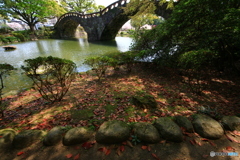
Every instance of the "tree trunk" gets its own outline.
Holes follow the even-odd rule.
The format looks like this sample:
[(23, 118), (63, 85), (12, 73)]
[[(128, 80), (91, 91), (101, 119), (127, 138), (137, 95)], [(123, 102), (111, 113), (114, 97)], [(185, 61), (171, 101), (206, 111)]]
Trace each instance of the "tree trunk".
[(31, 33), (30, 36), (31, 40), (37, 40), (37, 36), (35, 30), (35, 24), (29, 24), (30, 29)]

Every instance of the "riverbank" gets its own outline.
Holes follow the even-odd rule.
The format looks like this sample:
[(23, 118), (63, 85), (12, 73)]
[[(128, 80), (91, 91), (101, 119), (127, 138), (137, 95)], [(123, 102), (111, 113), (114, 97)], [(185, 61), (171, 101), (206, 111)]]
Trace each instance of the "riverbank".
[[(192, 93), (185, 83), (181, 82), (182, 77), (170, 69), (157, 69), (152, 63), (136, 63), (131, 73), (127, 73), (123, 68), (117, 71), (109, 70), (102, 81), (98, 81), (93, 72), (79, 74), (73, 83), (67, 95), (62, 102), (51, 104), (42, 99), (38, 92), (31, 90), (25, 91), (13, 96), (5, 97), (4, 101), (9, 102), (9, 106), (4, 118), (1, 118), (0, 129), (9, 127), (19, 131), (30, 129), (34, 129), (49, 130), (56, 126), (65, 126), (69, 128), (81, 126), (85, 126), (97, 130), (100, 125), (105, 121), (112, 120), (120, 120), (128, 123), (141, 122), (147, 122), (151, 123), (159, 117), (171, 117), (179, 115), (185, 116), (189, 118), (196, 113), (200, 106), (208, 106), (212, 109), (216, 109), (220, 114), (227, 115), (234, 115), (239, 114), (240, 105), (239, 100), (239, 89), (240, 91), (239, 77), (235, 76), (213, 76), (210, 84), (203, 92), (201, 96)], [(230, 146), (235, 147), (239, 153), (238, 143), (230, 143), (226, 138), (224, 138), (213, 142), (218, 145), (217, 147), (207, 143), (202, 146), (193, 145), (188, 141), (180, 144), (170, 143), (158, 144), (150, 146), (152, 152), (142, 149), (142, 144), (132, 147), (126, 146), (122, 156), (117, 159), (128, 159), (125, 157), (131, 157), (134, 150), (134, 159), (142, 159), (139, 157), (146, 157), (143, 159), (154, 159), (151, 153), (168, 157), (168, 159), (176, 159), (181, 156), (186, 159), (192, 159), (196, 157), (203, 158), (204, 154), (208, 159), (210, 150), (219, 151), (225, 147)], [(58, 146), (52, 147), (40, 148), (36, 146), (28, 148), (24, 152), (28, 151), (29, 159), (38, 155), (43, 159), (50, 155), (57, 155), (56, 159), (62, 156), (62, 159), (68, 159), (64, 156), (69, 153), (74, 154), (79, 150), (74, 147), (65, 147), (60, 144)], [(157, 108), (139, 108), (132, 104), (131, 98), (137, 95), (150, 95), (154, 97), (157, 103)], [(113, 153), (108, 156), (97, 151), (103, 145), (97, 144), (89, 150), (81, 150), (82, 157), (86, 159), (97, 157), (97, 159), (115, 159), (117, 155)], [(19, 151), (15, 150), (8, 153), (16, 155)], [(157, 147), (162, 148), (160, 152)], [(17, 157), (14, 159), (21, 159), (21, 157)]]

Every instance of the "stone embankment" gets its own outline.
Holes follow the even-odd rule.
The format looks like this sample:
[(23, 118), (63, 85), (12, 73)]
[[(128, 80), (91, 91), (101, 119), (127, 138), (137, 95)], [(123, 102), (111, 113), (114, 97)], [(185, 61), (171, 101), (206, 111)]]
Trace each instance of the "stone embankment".
[(86, 142), (90, 139), (95, 139), (97, 143), (106, 144), (111, 144), (120, 143), (124, 141), (129, 140), (130, 136), (135, 138), (131, 140), (138, 140), (138, 142), (142, 142), (150, 144), (157, 143), (163, 139), (174, 142), (178, 143), (183, 141), (183, 132), (187, 132), (191, 133), (195, 132), (199, 134), (201, 137), (209, 139), (219, 139), (224, 135), (224, 131), (227, 130), (233, 131), (235, 130), (240, 131), (240, 118), (235, 116), (224, 116), (219, 122), (210, 117), (206, 115), (202, 114), (193, 115), (192, 121), (185, 117), (179, 116), (171, 118), (169, 117), (161, 117), (156, 120), (153, 124), (144, 122), (138, 122), (131, 125), (121, 121), (110, 121), (104, 122), (96, 132), (84, 127), (78, 127), (67, 130), (66, 128), (60, 126), (52, 128), (48, 133), (44, 131), (38, 130), (28, 130), (22, 131), (18, 133), (13, 129), (8, 128), (0, 130), (0, 151), (11, 148), (22, 149), (30, 146), (36, 141), (42, 140), (45, 146), (51, 146), (55, 145), (61, 141), (63, 145), (68, 146), (74, 145)]

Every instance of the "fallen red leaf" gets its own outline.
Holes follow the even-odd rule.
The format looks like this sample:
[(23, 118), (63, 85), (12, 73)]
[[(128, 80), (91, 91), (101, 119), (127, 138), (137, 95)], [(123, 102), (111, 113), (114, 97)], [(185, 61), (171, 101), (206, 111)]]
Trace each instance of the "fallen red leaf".
[(127, 145), (131, 147), (132, 149), (133, 147), (133, 146), (131, 142), (129, 141), (127, 141)]
[(192, 145), (195, 145), (196, 144), (195, 141), (191, 140), (189, 140)]
[(67, 158), (69, 159), (70, 158), (74, 155), (71, 154), (67, 154), (66, 157)]
[(111, 152), (110, 148), (109, 150), (108, 148), (107, 151), (106, 150), (105, 155), (109, 155)]
[(163, 140), (158, 143), (166, 143), (166, 140)]
[(122, 153), (125, 149), (125, 148), (122, 144), (122, 146), (120, 146), (120, 150)]
[(228, 151), (235, 151), (235, 149), (233, 147), (229, 146), (227, 146), (226, 149)]
[(117, 147), (117, 154), (119, 157), (122, 153), (120, 150), (120, 146), (118, 149)]
[(74, 158), (74, 160), (78, 160), (80, 158), (80, 154), (77, 154)]
[(201, 157), (206, 158), (210, 157), (208, 156), (210, 155), (204, 155)]
[(3, 136), (0, 136), (1, 139)]
[(127, 145), (127, 142), (126, 141), (121, 143), (124, 145)]
[(108, 149), (105, 147), (101, 147), (103, 148), (99, 148), (98, 151), (100, 151), (106, 153)]
[(19, 153), (18, 151), (17, 156), (19, 156), (23, 154), (25, 153), (22, 151), (20, 152)]
[(86, 142), (82, 144), (82, 147), (85, 149), (91, 149), (89, 148), (93, 147), (93, 143), (91, 142)]
[(216, 147), (216, 144), (209, 140), (208, 142), (213, 146)]
[(160, 158), (158, 158), (156, 154), (152, 153), (152, 156), (158, 160), (160, 160)]
[(203, 138), (200, 140), (204, 141), (208, 141), (210, 139)]
[(73, 148), (77, 150), (81, 148), (79, 146), (75, 146), (75, 147)]
[(240, 136), (240, 131), (233, 130), (235, 131), (232, 132), (236, 135)]
[(148, 146), (148, 150), (150, 153), (151, 149), (151, 148), (152, 147)]
[(145, 150), (149, 147), (143, 145), (141, 148), (144, 150)]
[(227, 134), (225, 134), (228, 139), (233, 142), (240, 143), (240, 142), (235, 139), (231, 137)]

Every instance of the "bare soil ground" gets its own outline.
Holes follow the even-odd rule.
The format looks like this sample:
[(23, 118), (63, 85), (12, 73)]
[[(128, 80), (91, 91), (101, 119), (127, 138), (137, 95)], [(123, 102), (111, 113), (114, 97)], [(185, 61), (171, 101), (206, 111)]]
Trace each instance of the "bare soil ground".
[[(127, 73), (121, 70), (113, 72), (111, 69), (104, 78), (99, 82), (93, 73), (78, 75), (65, 98), (60, 102), (50, 104), (40, 97), (38, 92), (31, 89), (12, 96), (5, 97), (4, 101), (9, 102), (9, 106), (5, 113), (5, 117), (0, 117), (0, 128), (13, 128), (19, 132), (28, 129), (36, 129), (49, 130), (55, 126), (65, 126), (69, 128), (80, 126), (86, 126), (91, 128), (96, 131), (104, 121), (116, 119), (124, 121), (128, 123), (141, 122), (152, 122), (159, 117), (182, 115), (191, 118), (190, 116), (196, 113), (200, 106), (208, 106), (212, 109), (216, 109), (219, 114), (228, 115), (238, 115), (240, 112), (240, 77), (235, 75), (213, 75), (208, 86), (204, 89), (203, 94), (199, 95), (192, 93), (186, 83), (182, 83), (183, 76), (170, 69), (157, 69), (150, 64), (140, 64), (135, 65), (131, 73)], [(219, 157), (209, 157), (210, 151), (221, 152), (223, 151), (228, 152), (234, 151), (240, 153), (239, 139), (239, 135), (230, 135), (234, 138), (233, 142), (225, 136), (218, 140), (204, 140), (194, 134), (192, 135), (185, 135), (185, 141), (181, 143), (175, 143), (162, 141), (158, 144), (154, 144), (150, 145), (141, 143), (133, 147), (128, 143), (119, 144), (107, 146), (93, 142), (91, 146), (86, 149), (80, 144), (76, 146), (67, 147), (60, 144), (50, 147), (45, 147), (39, 142), (23, 150), (18, 150), (12, 149), (0, 154), (0, 160), (17, 160), (21, 159), (32, 160), (51, 160), (80, 159), (85, 160), (89, 159), (104, 160), (122, 159), (127, 160), (142, 160), (161, 159), (168, 160), (215, 159), (239, 159), (239, 157), (233, 157), (227, 156)], [(149, 109), (138, 108), (131, 103), (131, 97), (134, 95), (143, 95), (149, 94), (155, 97), (159, 108)]]

